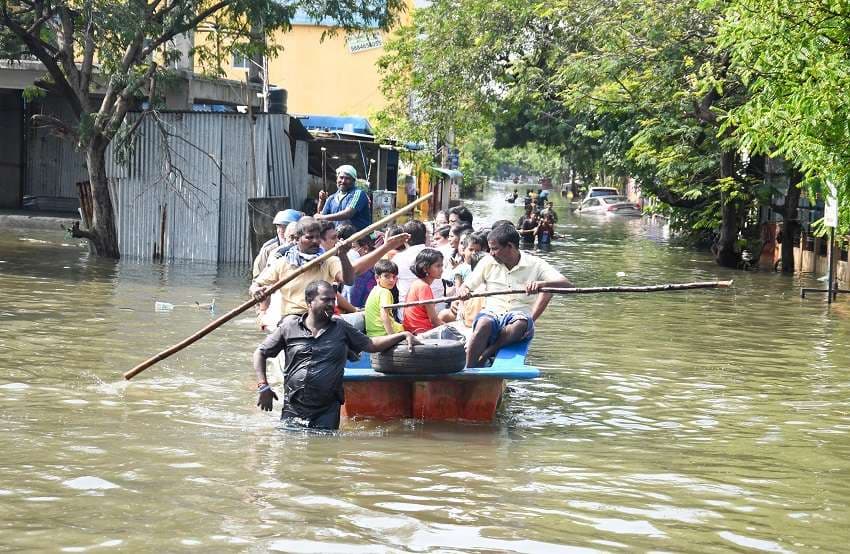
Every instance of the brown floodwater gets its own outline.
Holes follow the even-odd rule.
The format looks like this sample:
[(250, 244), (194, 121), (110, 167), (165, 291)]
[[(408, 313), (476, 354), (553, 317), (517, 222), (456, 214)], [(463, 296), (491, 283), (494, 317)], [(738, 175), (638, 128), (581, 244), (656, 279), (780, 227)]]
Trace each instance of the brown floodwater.
[[(247, 282), (244, 268), (93, 260), (80, 245), (56, 233), (3, 231), (0, 247), (0, 550), (34, 551), (405, 552), (763, 551), (770, 552), (842, 551), (850, 536), (850, 304), (843, 297), (830, 309), (821, 297), (799, 299), (799, 286), (817, 284), (813, 276), (791, 277), (769, 272), (736, 272), (718, 268), (707, 255), (670, 244), (663, 230), (644, 221), (575, 217), (561, 208), (560, 238), (542, 255), (581, 286), (672, 282), (735, 278), (734, 290), (555, 298), (539, 324), (529, 361), (542, 369), (541, 379), (511, 383), (507, 402), (493, 425), (347, 421), (338, 434), (319, 436), (281, 431), (276, 415), (257, 411), (250, 357), (261, 337), (247, 315), (126, 383), (120, 373), (210, 322), (212, 313), (192, 306), (215, 301), (218, 315), (244, 301)], [(479, 220), (515, 219), (522, 208), (502, 203), (500, 191), (471, 204)], [(155, 312), (154, 302), (178, 304), (172, 311)]]

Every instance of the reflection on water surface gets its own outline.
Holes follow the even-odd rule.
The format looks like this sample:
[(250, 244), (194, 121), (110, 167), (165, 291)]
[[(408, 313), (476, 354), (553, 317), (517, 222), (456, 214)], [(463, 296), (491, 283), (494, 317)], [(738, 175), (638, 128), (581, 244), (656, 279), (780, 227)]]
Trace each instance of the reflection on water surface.
[[(850, 447), (849, 311), (844, 300), (830, 310), (819, 299), (799, 300), (796, 287), (805, 282), (771, 273), (739, 273), (719, 269), (705, 255), (669, 245), (661, 231), (638, 220), (603, 220), (572, 216), (561, 210), (560, 238), (542, 255), (582, 286), (735, 278), (735, 290), (556, 298), (541, 322), (530, 357), (545, 375), (537, 381), (511, 383), (509, 400), (497, 423), (483, 426), (361, 421), (348, 422), (339, 434), (320, 437), (280, 432), (275, 416), (256, 411), (249, 354), (260, 339), (247, 315), (126, 384), (120, 373), (206, 324), (212, 315), (190, 307), (155, 313), (154, 301), (183, 304), (216, 302), (219, 314), (243, 302), (245, 279), (240, 268), (97, 262), (60, 236), (5, 233), (0, 239), (0, 432), (0, 545), (9, 549), (82, 551), (107, 549), (324, 552), (473, 551), (557, 552), (639, 550), (835, 551), (848, 540)], [(498, 192), (489, 200), (472, 203), (478, 218), (517, 218), (521, 208), (502, 203)]]

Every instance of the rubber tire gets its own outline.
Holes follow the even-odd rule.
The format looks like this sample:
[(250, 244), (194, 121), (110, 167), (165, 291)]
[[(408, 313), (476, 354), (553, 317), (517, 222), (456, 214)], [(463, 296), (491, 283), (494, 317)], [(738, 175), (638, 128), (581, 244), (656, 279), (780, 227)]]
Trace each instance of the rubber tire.
[(421, 345), (416, 345), (412, 354), (405, 342), (383, 352), (371, 354), (371, 367), (376, 371), (389, 374), (440, 374), (455, 373), (463, 370), (466, 363), (466, 355), (464, 343), (460, 341), (441, 339), (423, 339)]

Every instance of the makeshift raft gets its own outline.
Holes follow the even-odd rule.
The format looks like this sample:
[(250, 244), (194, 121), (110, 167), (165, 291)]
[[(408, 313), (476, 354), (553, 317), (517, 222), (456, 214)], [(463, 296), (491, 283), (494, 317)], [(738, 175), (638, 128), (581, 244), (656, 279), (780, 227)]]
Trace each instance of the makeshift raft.
[(362, 354), (357, 362), (348, 362), (344, 375), (345, 403), (342, 408), (342, 416), (387, 419), (411, 418), (427, 421), (493, 422), (505, 388), (505, 379), (533, 379), (540, 376), (539, 369), (524, 364), (531, 341), (523, 341), (500, 349), (491, 367), (468, 368), (456, 373), (442, 374), (427, 373), (427, 368), (416, 374), (387, 374), (373, 371), (368, 353)]

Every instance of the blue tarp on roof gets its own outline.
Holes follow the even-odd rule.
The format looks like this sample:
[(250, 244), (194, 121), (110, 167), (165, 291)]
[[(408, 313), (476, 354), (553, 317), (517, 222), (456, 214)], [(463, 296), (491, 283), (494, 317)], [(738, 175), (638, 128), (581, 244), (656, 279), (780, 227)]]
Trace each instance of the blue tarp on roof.
[[(304, 9), (297, 9), (290, 22), (294, 25), (313, 25), (320, 26), (335, 27), (339, 25), (337, 21), (329, 17), (324, 17), (317, 21), (314, 17), (310, 16)], [(355, 24), (361, 27), (375, 29), (379, 28), (379, 21), (373, 20), (368, 21), (361, 17), (354, 17)], [(386, 12), (386, 2), (383, 2), (383, 11)]]
[(375, 135), (366, 117), (357, 116), (308, 115), (299, 115), (298, 118), (302, 125), (309, 130), (331, 131), (335, 131), (368, 135)]
[(452, 169), (446, 169), (439, 167), (432, 167), (432, 170), (447, 176), (447, 177), (452, 178), (463, 177), (463, 173), (458, 170)]

